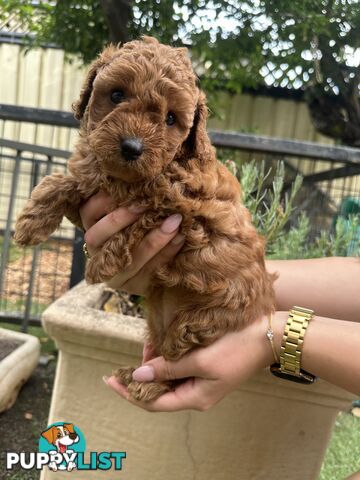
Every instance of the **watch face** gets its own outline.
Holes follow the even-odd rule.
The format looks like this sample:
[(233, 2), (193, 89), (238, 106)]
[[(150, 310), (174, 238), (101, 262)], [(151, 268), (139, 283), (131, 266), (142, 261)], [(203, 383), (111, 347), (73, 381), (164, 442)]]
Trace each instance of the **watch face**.
[(303, 384), (311, 384), (315, 382), (316, 378), (316, 377), (303, 370), (300, 372), (300, 376), (299, 377), (289, 374), (282, 372), (279, 364), (274, 364), (270, 366), (270, 369), (271, 373), (277, 377), (287, 380), (294, 381), (292, 382)]

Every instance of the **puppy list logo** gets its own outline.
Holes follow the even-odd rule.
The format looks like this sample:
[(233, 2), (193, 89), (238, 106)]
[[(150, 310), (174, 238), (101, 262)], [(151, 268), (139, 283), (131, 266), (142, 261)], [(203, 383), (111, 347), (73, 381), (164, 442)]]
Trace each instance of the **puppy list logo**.
[(6, 452), (6, 470), (12, 470), (17, 465), (26, 470), (41, 470), (46, 466), (52, 471), (66, 471), (70, 472), (74, 470), (109, 470), (113, 468), (116, 470), (122, 470), (122, 461), (126, 456), (126, 452), (90, 452), (87, 460), (85, 457), (86, 444), (84, 435), (78, 427), (71, 423), (57, 422), (47, 427), (41, 434), (39, 440), (39, 452)]

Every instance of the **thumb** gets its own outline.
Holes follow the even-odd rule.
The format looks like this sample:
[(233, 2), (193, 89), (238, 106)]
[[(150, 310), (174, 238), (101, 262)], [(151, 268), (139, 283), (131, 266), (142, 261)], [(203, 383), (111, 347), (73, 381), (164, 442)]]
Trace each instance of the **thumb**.
[(186, 355), (177, 361), (168, 361), (163, 358), (165, 357), (157, 357), (138, 368), (133, 373), (132, 379), (140, 382), (155, 381), (159, 381), (172, 380), (191, 377), (194, 376), (200, 376), (201, 372), (197, 360), (198, 351), (194, 351)]

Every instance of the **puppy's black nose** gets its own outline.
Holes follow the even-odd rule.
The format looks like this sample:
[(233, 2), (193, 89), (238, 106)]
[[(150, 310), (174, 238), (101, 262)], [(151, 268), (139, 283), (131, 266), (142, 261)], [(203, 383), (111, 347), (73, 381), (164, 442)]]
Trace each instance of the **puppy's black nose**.
[(141, 141), (139, 139), (135, 138), (129, 138), (121, 141), (121, 145), (120, 146), (123, 157), (127, 160), (135, 160), (142, 154), (143, 150), (143, 145)]

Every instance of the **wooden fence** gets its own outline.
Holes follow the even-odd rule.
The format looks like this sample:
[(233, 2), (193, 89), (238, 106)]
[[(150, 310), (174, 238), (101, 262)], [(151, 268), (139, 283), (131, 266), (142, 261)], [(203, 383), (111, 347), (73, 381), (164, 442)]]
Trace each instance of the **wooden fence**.
[[(70, 111), (71, 105), (79, 93), (84, 75), (84, 70), (76, 60), (71, 63), (65, 62), (64, 51), (57, 49), (38, 49), (27, 51), (22, 46), (3, 43), (0, 47), (0, 103), (23, 106)], [(310, 120), (306, 104), (301, 101), (246, 94), (232, 96), (226, 93), (220, 93), (214, 105), (209, 105), (215, 113), (209, 122), (209, 128), (213, 129), (243, 132), (331, 144), (332, 140), (317, 133)], [(8, 123), (4, 125), (0, 123), (0, 137), (25, 142), (56, 148), (71, 150), (77, 132), (46, 126), (37, 126), (26, 124)]]

